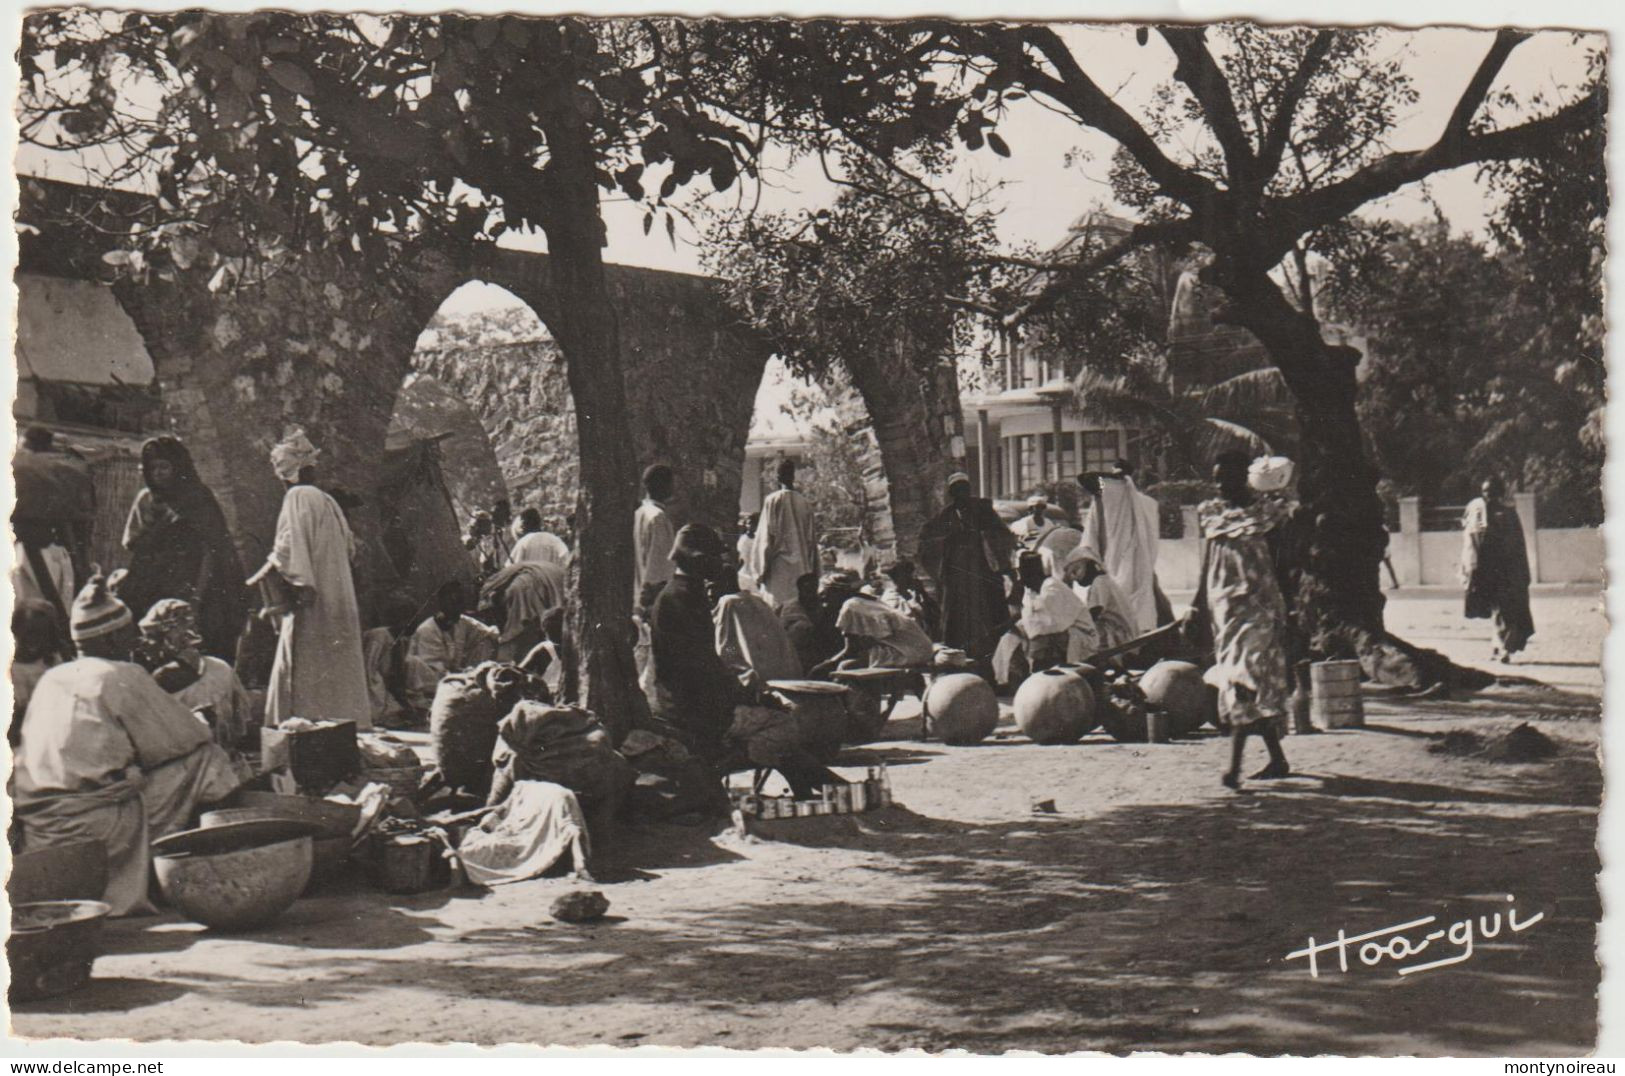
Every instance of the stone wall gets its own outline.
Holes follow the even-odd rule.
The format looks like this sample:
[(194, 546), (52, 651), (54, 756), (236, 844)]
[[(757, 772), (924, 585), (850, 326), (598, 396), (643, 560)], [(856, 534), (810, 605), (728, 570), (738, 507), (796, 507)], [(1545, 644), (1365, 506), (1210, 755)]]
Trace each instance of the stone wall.
[[(524, 507), (535, 506), (547, 520), (568, 521), (573, 517), (579, 481), (579, 467), (575, 415), (561, 355), (553, 341), (544, 338), (485, 346), (420, 348), (413, 356), (413, 367), (464, 401), (470, 401), (479, 418), (506, 495), (516, 514)], [(462, 472), (468, 461), (447, 455), (443, 464), (449, 482), (455, 490), (467, 481)], [(487, 508), (495, 497), (479, 502)]]
[(402, 447), (414, 440), (435, 439), (445, 480), (462, 526), (475, 510), (489, 510), (496, 501), (508, 496), (508, 487), (480, 415), (461, 396), (431, 376), (409, 375), (397, 398), (389, 435), (390, 448)]

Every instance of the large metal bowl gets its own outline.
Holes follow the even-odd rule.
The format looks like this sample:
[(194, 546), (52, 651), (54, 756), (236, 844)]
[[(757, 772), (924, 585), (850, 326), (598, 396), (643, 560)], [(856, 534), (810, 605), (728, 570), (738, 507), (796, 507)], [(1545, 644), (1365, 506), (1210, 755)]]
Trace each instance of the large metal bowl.
[(111, 910), (106, 902), (82, 900), (55, 900), (21, 903), (12, 906), (12, 931), (5, 944), (11, 975), (9, 1000), (19, 1002), (65, 994), (80, 987), (89, 979), (94, 961), (99, 954), (102, 923)]
[(314, 861), (314, 843), (310, 835), (223, 851), (183, 851), (164, 854), (155, 848), (154, 865), (161, 890), (169, 903), (180, 913), (211, 928), (223, 931), (249, 930), (274, 920), (300, 896), (310, 879)]
[(351, 835), (356, 829), (361, 813), (360, 806), (303, 796), (254, 791), (242, 791), (235, 794), (226, 806), (238, 809), (266, 809), (274, 812), (274, 817), (299, 819), (319, 824), (323, 834), (330, 836)]

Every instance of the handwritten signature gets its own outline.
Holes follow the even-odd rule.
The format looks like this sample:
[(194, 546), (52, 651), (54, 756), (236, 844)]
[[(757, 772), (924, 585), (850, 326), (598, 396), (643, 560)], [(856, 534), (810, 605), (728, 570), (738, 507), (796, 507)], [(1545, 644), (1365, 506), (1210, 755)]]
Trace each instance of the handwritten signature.
[[(1475, 937), (1490, 940), (1502, 932), (1502, 915), (1497, 913), (1475, 917), (1471, 916), (1426, 934), (1417, 942), (1404, 934), (1437, 923), (1437, 916), (1429, 916), (1353, 936), (1340, 928), (1335, 939), (1318, 943), (1313, 936), (1308, 937), (1306, 947), (1287, 954), (1286, 961), (1307, 957), (1311, 976), (1318, 979), (1320, 972), (1319, 954), (1336, 950), (1340, 972), (1349, 971), (1349, 948), (1357, 945), (1356, 955), (1363, 965), (1374, 967), (1386, 960), (1398, 962), (1417, 956), (1441, 939), (1459, 948), (1458, 952), (1444, 958), (1398, 968), (1397, 974), (1404, 976), (1464, 962), (1473, 955)], [(1519, 921), (1515, 908), (1507, 908), (1505, 925), (1514, 933), (1529, 929), (1544, 918), (1545, 912), (1539, 912), (1527, 920)], [(1508, 904), (1514, 903), (1514, 896), (1507, 895)], [(1374, 939), (1389, 938), (1385, 943)]]

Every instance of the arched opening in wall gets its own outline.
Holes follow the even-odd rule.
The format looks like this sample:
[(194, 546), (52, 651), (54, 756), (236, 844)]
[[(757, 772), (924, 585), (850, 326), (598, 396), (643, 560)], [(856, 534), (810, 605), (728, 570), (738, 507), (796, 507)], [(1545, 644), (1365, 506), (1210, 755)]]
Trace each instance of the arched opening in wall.
[(777, 357), (769, 361), (756, 397), (740, 493), (741, 520), (758, 515), (767, 496), (778, 487), (778, 463), (788, 459), (796, 464), (796, 485), (813, 503), (823, 568), (838, 566), (861, 570), (865, 563), (882, 565), (895, 555), (896, 540), (890, 511), (889, 490), (872, 423), (865, 402), (845, 377), (837, 375), (813, 382), (794, 376)]
[(504, 501), (516, 523), (528, 507), (538, 510), (544, 528), (574, 546), (572, 521), (580, 473), (575, 415), (562, 357), (546, 327), (527, 304), (501, 287), (474, 280), (448, 295), (419, 337), (392, 416), (388, 440), (390, 487), (381, 492), (384, 542), (391, 561), (413, 595), (428, 594), (447, 577), (475, 577), (480, 566), (461, 541), (477, 512), (492, 512)]

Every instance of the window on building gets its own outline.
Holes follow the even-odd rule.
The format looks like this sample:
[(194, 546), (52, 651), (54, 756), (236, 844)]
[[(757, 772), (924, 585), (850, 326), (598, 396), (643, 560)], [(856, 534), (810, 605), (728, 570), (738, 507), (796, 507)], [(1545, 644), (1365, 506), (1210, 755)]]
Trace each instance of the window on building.
[(1039, 470), (1037, 458), (1037, 442), (1035, 436), (1025, 435), (1014, 438), (1017, 452), (1016, 461), (1016, 480), (1017, 490), (1033, 486), (1039, 479)]
[(1083, 433), (1084, 458), (1083, 471), (1109, 471), (1121, 454), (1118, 430), (1090, 430)]
[[(1077, 466), (1076, 439), (1072, 433), (1062, 433), (1060, 441), (1060, 475), (1064, 479), (1073, 477), (1080, 472)], [(1044, 453), (1045, 474), (1041, 481), (1047, 481), (1055, 474), (1057, 448), (1055, 434), (1043, 434), (1042, 438)]]

